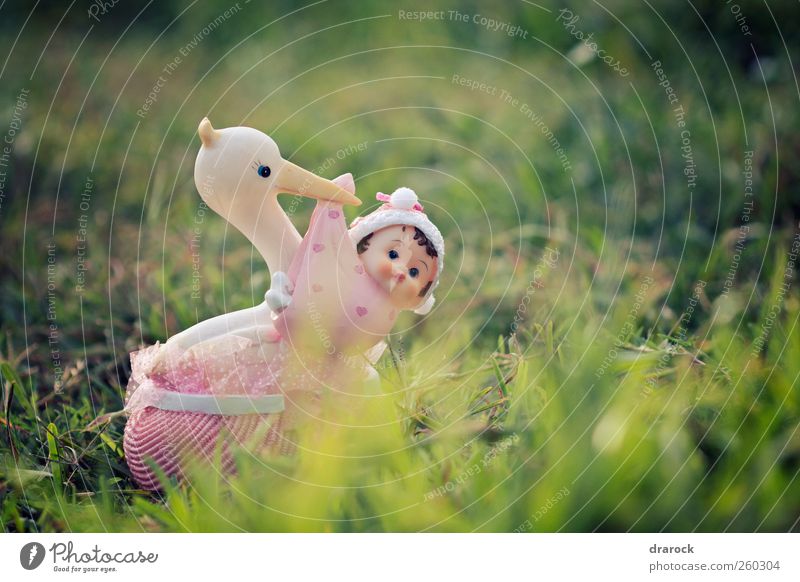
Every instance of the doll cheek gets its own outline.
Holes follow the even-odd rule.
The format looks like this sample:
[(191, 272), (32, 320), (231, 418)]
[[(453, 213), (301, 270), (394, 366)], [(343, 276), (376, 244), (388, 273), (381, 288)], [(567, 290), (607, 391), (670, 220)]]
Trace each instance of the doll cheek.
[(382, 278), (391, 278), (393, 273), (392, 264), (387, 261), (383, 261), (380, 265), (378, 271)]

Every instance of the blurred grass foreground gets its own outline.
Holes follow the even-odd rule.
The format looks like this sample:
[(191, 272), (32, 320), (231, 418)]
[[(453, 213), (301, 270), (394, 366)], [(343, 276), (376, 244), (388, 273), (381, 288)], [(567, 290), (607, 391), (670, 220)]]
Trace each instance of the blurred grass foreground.
[[(4, 531), (798, 531), (800, 527), (800, 340), (797, 272), (800, 156), (797, 4), (786, 2), (525, 2), (253, 2), (3, 3), (0, 7), (0, 273), (0, 367), (4, 392), (0, 428), (0, 495)], [(198, 121), (207, 114), (217, 127), (248, 125), (265, 131), (280, 144), (284, 156), (327, 178), (352, 171), (364, 207), (347, 209), (349, 220), (374, 206), (374, 194), (406, 185), (415, 189), (447, 240), (447, 264), (432, 315), (401, 317), (378, 364), (384, 395), (305, 438), (295, 458), (257, 458), (241, 451), (233, 479), (205, 469), (188, 483), (168, 483), (162, 496), (135, 489), (121, 447), (124, 417), (107, 414), (121, 409), (132, 350), (164, 339), (208, 317), (260, 303), (270, 283), (265, 264), (246, 240), (200, 202), (192, 177)], [(282, 199), (301, 233), (306, 228), (312, 201)]]

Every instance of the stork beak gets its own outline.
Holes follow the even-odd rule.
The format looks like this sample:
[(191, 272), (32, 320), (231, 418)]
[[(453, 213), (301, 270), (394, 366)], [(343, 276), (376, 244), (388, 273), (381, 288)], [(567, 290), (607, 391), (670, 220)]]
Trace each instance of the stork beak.
[(211, 147), (218, 137), (220, 132), (213, 128), (208, 118), (204, 117), (200, 123), (198, 129), (198, 133), (204, 147)]
[(361, 205), (361, 200), (346, 190), (340, 187), (333, 182), (318, 176), (288, 161), (284, 161), (281, 169), (275, 180), (274, 190), (283, 193), (290, 193), (312, 198), (357, 206)]

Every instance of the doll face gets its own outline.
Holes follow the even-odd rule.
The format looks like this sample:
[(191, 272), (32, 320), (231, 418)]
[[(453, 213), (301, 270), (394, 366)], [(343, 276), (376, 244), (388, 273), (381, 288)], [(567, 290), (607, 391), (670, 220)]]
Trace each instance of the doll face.
[(407, 225), (393, 225), (374, 232), (367, 248), (360, 256), (366, 270), (388, 293), (392, 304), (399, 309), (416, 309), (424, 299), (419, 294), (435, 278), (438, 268), (438, 258), (429, 256), (426, 251), (426, 247), (419, 244), (414, 238), (415, 227)]

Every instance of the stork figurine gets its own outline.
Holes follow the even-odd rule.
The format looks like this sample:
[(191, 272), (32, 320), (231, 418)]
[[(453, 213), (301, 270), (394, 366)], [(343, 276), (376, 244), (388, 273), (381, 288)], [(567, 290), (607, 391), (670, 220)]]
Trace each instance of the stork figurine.
[[(293, 454), (297, 432), (320, 420), (325, 392), (360, 395), (379, 392), (380, 383), (373, 365), (385, 347), (384, 341), (402, 309), (426, 315), (434, 304), (433, 294), (443, 269), (444, 240), (410, 188), (398, 188), (392, 195), (376, 194), (382, 204), (370, 214), (356, 218), (347, 230), (342, 205), (360, 205), (352, 175), (345, 174), (330, 182), (282, 158), (276, 143), (264, 133), (244, 126), (216, 130), (205, 117), (198, 127), (201, 144), (194, 171), (196, 187), (206, 204), (245, 235), (265, 259), (272, 283), (261, 305), (208, 319), (172, 337), (131, 354), (131, 375), (126, 392), (125, 456), (135, 481), (145, 489), (160, 489), (156, 468), (169, 477), (183, 478), (188, 461), (214, 458), (215, 448), (222, 439), (222, 471), (234, 470), (229, 447), (231, 440), (277, 454)], [(306, 236), (302, 238), (276, 199), (283, 192), (317, 199)]]

